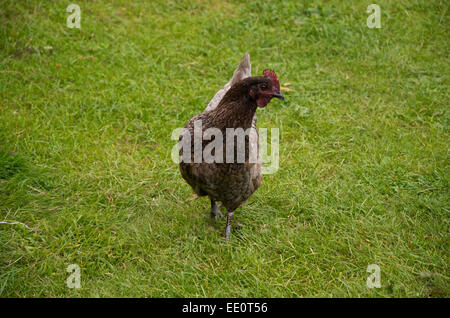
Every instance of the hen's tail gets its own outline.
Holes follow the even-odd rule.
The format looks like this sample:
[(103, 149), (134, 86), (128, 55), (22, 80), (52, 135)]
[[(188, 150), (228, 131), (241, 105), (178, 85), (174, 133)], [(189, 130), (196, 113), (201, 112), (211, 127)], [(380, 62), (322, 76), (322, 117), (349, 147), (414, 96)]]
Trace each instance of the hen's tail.
[(217, 92), (204, 111), (214, 110), (220, 102), (223, 97), (233, 84), (241, 80), (251, 76), (251, 65), (249, 53), (245, 53), (245, 54), (234, 72), (232, 79), (221, 89)]

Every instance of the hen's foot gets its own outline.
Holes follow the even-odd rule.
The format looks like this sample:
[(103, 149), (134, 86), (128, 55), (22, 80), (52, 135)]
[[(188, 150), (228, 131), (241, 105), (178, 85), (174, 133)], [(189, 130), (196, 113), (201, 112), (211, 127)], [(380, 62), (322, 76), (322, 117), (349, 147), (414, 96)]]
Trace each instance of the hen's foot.
[(229, 241), (231, 236), (231, 226), (226, 226), (225, 231), (222, 235), (225, 239), (227, 241)]
[(217, 205), (212, 199), (211, 201), (211, 206), (210, 215), (212, 219), (217, 219), (221, 217), (223, 217), (223, 215), (220, 210), (220, 205)]

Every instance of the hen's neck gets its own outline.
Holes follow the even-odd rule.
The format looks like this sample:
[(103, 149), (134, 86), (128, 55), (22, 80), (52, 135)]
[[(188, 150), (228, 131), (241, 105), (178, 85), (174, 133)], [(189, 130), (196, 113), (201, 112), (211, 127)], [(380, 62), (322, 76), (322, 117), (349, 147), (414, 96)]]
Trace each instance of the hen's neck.
[(215, 123), (219, 129), (228, 128), (236, 128), (240, 127), (246, 129), (251, 127), (254, 115), (255, 115), (257, 106), (255, 101), (246, 98), (241, 100), (233, 101), (226, 103), (220, 104), (214, 111), (214, 119)]

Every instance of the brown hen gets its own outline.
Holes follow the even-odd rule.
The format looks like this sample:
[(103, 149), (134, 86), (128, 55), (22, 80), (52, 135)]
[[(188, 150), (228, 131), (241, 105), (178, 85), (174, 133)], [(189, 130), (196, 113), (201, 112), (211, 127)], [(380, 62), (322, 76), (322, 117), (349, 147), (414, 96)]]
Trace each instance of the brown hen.
[(230, 236), (232, 217), (235, 210), (252, 195), (261, 184), (261, 159), (259, 155), (259, 138), (256, 128), (256, 109), (265, 107), (273, 97), (283, 99), (277, 77), (273, 71), (265, 70), (262, 76), (250, 77), (250, 63), (248, 54), (246, 54), (234, 74), (232, 80), (228, 83), (217, 93), (204, 112), (190, 119), (184, 128), (179, 138), (181, 175), (199, 196), (208, 196), (211, 201), (211, 216), (215, 218), (222, 215), (216, 202), (221, 202), (227, 210), (227, 220), (224, 235), (227, 240)]

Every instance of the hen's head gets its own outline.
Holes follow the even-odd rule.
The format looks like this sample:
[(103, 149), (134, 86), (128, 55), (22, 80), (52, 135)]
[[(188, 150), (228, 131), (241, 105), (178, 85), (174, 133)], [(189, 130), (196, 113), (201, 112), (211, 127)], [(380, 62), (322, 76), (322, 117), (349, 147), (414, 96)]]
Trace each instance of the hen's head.
[(256, 101), (257, 106), (261, 108), (265, 107), (269, 103), (272, 98), (278, 98), (283, 100), (284, 98), (280, 91), (280, 86), (275, 72), (267, 69), (263, 71), (263, 77), (254, 77), (255, 81), (250, 85), (249, 94), (250, 98)]

